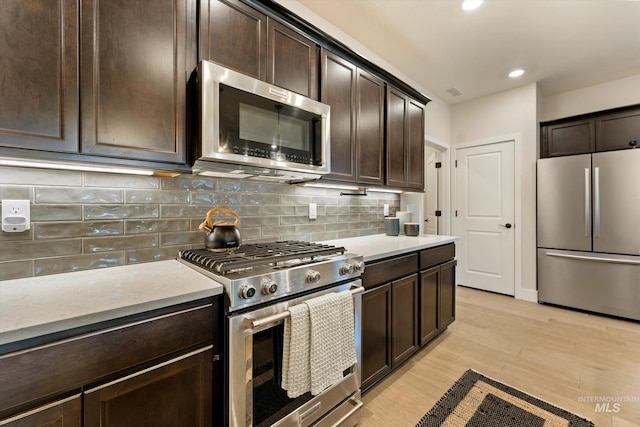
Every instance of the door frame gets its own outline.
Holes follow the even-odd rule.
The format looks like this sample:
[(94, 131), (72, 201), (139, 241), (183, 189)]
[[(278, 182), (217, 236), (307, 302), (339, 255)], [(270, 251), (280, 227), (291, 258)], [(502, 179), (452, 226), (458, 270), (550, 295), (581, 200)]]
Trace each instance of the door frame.
[[(452, 164), (457, 160), (457, 150), (460, 149), (512, 141), (514, 142), (514, 238), (514, 284), (515, 298), (535, 302), (537, 302), (537, 291), (528, 290), (522, 288), (522, 196), (521, 192), (522, 186), (522, 134), (510, 134), (501, 136), (487, 138), (479, 140), (468, 141), (453, 145)], [(452, 234), (457, 235), (455, 216), (455, 202), (457, 193), (456, 172), (456, 167), (450, 167), (451, 195), (450, 200), (451, 206), (450, 215), (450, 219)]]
[[(443, 215), (440, 217), (438, 235), (451, 235), (451, 221), (452, 215), (451, 188), (450, 184), (451, 176), (451, 148), (450, 144), (444, 142), (430, 137), (425, 137), (424, 144), (440, 152), (440, 160), (442, 164), (442, 170), (439, 181), (440, 209)], [(413, 221), (421, 224), (421, 234), (424, 233), (424, 221), (426, 214), (424, 211), (424, 193), (416, 193), (411, 192), (401, 194), (400, 200), (402, 210), (408, 210), (407, 206), (410, 205), (416, 206), (417, 212), (414, 213)], [(426, 169), (426, 161), (422, 166)]]

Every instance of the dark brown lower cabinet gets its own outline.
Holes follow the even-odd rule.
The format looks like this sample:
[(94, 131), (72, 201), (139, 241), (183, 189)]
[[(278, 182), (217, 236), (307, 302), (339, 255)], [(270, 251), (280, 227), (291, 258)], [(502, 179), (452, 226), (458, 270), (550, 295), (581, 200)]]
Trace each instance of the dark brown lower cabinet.
[(392, 363), (390, 342), (391, 338), (391, 285), (387, 284), (365, 292), (362, 298), (362, 333), (361, 337), (362, 355), (362, 383), (361, 388), (365, 390), (390, 372)]
[(54, 402), (5, 420), (0, 420), (0, 424), (4, 427), (31, 427), (35, 426), (42, 427), (82, 427), (82, 399), (80, 394), (72, 397)]
[(84, 401), (84, 427), (113, 427), (122, 426), (151, 427), (163, 427), (184, 426), (203, 427), (212, 425), (212, 350), (208, 348), (150, 368), (99, 387), (85, 393)]
[(362, 321), (361, 344), (362, 357), (361, 372), (361, 390), (365, 392), (408, 359), (430, 341), (448, 327), (455, 319), (455, 244), (452, 243), (430, 248), (368, 263), (362, 276), (363, 285), (366, 290), (362, 299)]
[(436, 336), (450, 324), (455, 320), (455, 271), (456, 261), (453, 260), (421, 272), (420, 287), (420, 345), (423, 346)]
[(391, 283), (392, 297), (391, 296), (392, 308), (392, 320), (391, 324), (392, 332), (392, 342), (391, 346), (392, 356), (392, 368), (406, 360), (417, 351), (419, 347), (418, 338), (418, 274), (411, 275)]

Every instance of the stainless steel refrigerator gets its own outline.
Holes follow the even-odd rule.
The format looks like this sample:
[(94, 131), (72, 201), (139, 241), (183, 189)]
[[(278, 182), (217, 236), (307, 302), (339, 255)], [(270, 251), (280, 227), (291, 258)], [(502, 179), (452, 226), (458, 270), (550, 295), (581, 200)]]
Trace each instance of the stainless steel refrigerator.
[(633, 319), (640, 320), (640, 149), (540, 159), (537, 165), (537, 245), (538, 301)]

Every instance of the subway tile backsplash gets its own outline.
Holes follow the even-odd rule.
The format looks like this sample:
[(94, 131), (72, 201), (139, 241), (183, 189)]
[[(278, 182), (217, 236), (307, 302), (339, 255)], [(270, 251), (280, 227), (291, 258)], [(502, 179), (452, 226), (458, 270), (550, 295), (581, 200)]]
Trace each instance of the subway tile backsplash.
[[(371, 192), (365, 197), (339, 195), (340, 190), (292, 186), (284, 184), (223, 180), (186, 175), (171, 178), (22, 168), (0, 167), (0, 199), (27, 199), (31, 201), (31, 229), (21, 233), (0, 232), (0, 280), (28, 277), (157, 261), (175, 258), (179, 249), (201, 247), (204, 243), (204, 233), (197, 229), (209, 209), (220, 206), (232, 208), (240, 217), (240, 230), (244, 243), (279, 240), (317, 241), (384, 233), (383, 205), (388, 202), (392, 213), (400, 208), (400, 197), (396, 194)], [(317, 203), (318, 219), (308, 219), (308, 203)]]

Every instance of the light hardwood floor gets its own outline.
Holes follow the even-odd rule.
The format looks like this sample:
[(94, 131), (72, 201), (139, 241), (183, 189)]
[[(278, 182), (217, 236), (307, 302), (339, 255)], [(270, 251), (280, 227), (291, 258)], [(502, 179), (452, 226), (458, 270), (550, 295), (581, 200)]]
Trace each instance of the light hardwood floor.
[[(599, 427), (640, 427), (640, 322), (627, 321), (518, 300), (509, 297), (462, 287), (457, 287), (456, 320), (446, 331), (419, 352), (392, 374), (364, 395), (363, 417), (359, 427), (413, 427), (420, 419), (467, 369), (472, 369), (591, 420)], [(596, 403), (589, 399), (622, 399), (618, 413), (612, 401), (609, 405), (610, 412), (596, 411)]]

